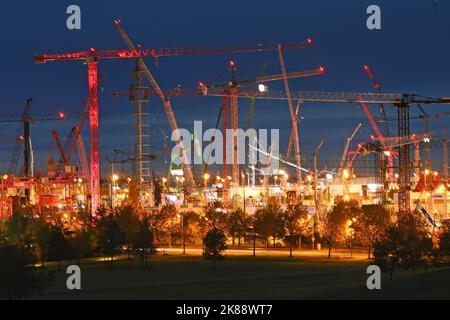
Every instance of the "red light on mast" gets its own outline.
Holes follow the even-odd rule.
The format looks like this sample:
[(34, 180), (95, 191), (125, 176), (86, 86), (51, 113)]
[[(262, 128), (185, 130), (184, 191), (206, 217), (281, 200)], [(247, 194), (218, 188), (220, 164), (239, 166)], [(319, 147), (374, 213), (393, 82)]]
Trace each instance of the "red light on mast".
[(235, 68), (236, 67), (236, 63), (232, 60), (230, 60), (229, 63), (229, 67), (231, 68)]
[(325, 72), (325, 68), (322, 66), (319, 67), (319, 72), (324, 73)]
[(206, 85), (202, 82), (199, 82), (198, 85), (198, 87), (202, 88)]
[(369, 71), (369, 67), (366, 65), (364, 65), (364, 69), (365, 71)]
[(307, 40), (307, 44), (312, 44), (313, 41), (311, 37), (308, 37)]
[(58, 118), (60, 119), (64, 119), (65, 118), (65, 114), (61, 112), (58, 114)]

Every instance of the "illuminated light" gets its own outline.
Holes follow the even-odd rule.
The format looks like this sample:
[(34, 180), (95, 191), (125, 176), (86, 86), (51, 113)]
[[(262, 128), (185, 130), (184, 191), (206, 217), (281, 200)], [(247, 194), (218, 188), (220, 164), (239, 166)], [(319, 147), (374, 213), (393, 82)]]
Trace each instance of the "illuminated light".
[(385, 156), (390, 157), (391, 156), (391, 152), (389, 151), (385, 151), (383, 152)]
[(424, 175), (429, 175), (430, 171), (427, 169), (425, 169), (424, 173), (426, 174)]
[(210, 178), (210, 175), (207, 173), (205, 173), (203, 177), (206, 181), (207, 180)]
[(326, 179), (328, 180), (332, 180), (333, 179), (333, 175), (329, 173), (327, 174), (326, 175)]
[(377, 139), (372, 135), (370, 135), (370, 139), (373, 140)]
[(60, 119), (64, 119), (65, 118), (65, 114), (61, 112), (58, 114), (58, 118)]
[(206, 85), (202, 82), (199, 82), (198, 86), (201, 88), (202, 88)]
[(267, 86), (263, 84), (259, 84), (258, 87), (259, 92), (262, 93), (268, 92), (268, 86)]
[(183, 170), (181, 169), (172, 169), (171, 171), (171, 175), (174, 176), (183, 176), (184, 174)]
[(343, 177), (347, 179), (349, 177), (349, 173), (347, 169), (344, 169), (343, 172)]
[(95, 52), (95, 48), (91, 47), (90, 50), (90, 52), (94, 53)]
[(113, 174), (115, 175), (111, 175), (113, 176), (111, 177), (113, 182), (115, 182), (119, 180), (119, 176), (117, 174)]
[(324, 73), (325, 72), (325, 68), (322, 66), (319, 67), (319, 72)]
[(370, 192), (375, 193), (377, 191), (378, 187), (378, 185), (376, 184), (368, 184), (368, 188)]
[(232, 179), (232, 177), (231, 176), (227, 176), (227, 178), (230, 182)]
[(433, 173), (434, 176), (437, 176), (438, 174), (437, 170), (436, 172), (435, 170)]
[(167, 178), (163, 178), (162, 180), (164, 184), (165, 183), (167, 182)]
[(347, 202), (350, 200), (350, 197), (347, 195), (344, 196), (344, 201)]
[(368, 65), (364, 65), (364, 67), (363, 67), (365, 71), (369, 71), (369, 66)]
[(120, 24), (121, 22), (121, 20), (120, 19), (116, 19), (115, 21), (114, 19), (115, 24)]
[(284, 177), (287, 181), (289, 179), (289, 175), (287, 174), (285, 174)]
[(229, 63), (230, 68), (234, 68), (236, 65), (236, 63), (232, 60), (230, 60)]
[(24, 141), (24, 137), (23, 136), (19, 136), (19, 140), (22, 141)]
[(429, 143), (430, 142), (430, 138), (425, 138), (422, 140), (426, 143)]
[(2, 178), (4, 179), (2, 180), (7, 180), (9, 178), (7, 174), (6, 174), (5, 175), (4, 174)]
[(312, 44), (313, 41), (311, 37), (308, 37), (306, 41), (307, 41), (308, 44)]

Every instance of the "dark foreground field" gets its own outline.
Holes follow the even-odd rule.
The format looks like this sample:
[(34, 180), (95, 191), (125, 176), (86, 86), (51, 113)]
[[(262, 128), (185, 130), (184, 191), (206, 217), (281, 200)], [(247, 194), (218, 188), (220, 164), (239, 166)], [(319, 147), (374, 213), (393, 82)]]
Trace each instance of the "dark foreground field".
[(450, 269), (433, 270), (426, 273), (419, 271), (413, 278), (410, 271), (401, 271), (396, 274), (393, 283), (387, 280), (387, 275), (383, 275), (382, 290), (376, 292), (368, 290), (365, 285), (367, 277), (366, 273), (367, 261), (362, 260), (315, 258), (255, 257), (244, 257), (230, 256), (218, 262), (217, 270), (213, 270), (212, 263), (197, 256), (158, 256), (151, 259), (148, 269), (143, 269), (138, 261), (130, 260), (117, 261), (109, 270), (103, 262), (87, 262), (82, 265), (82, 290), (69, 292), (65, 287), (66, 275), (64, 271), (57, 272), (55, 282), (44, 295), (33, 298), (42, 299), (373, 299), (403, 299), (425, 299), (429, 298), (450, 299)]

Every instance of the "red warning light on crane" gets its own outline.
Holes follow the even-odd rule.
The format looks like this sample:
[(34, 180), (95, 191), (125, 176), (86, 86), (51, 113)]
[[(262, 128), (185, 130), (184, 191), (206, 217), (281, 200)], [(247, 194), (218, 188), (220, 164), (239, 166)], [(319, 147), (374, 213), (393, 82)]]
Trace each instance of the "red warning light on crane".
[(232, 60), (230, 60), (229, 63), (230, 68), (232, 68), (236, 67), (236, 63)]
[(322, 66), (319, 67), (319, 72), (324, 73), (325, 72), (325, 68)]
[(61, 112), (58, 114), (58, 118), (60, 119), (64, 119), (65, 118), (65, 114)]

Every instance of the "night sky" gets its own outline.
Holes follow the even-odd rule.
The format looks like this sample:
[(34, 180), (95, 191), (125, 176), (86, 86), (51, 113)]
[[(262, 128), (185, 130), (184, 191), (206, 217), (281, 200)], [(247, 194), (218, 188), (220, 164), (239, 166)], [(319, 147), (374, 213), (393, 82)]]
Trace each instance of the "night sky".
[[(373, 90), (362, 68), (364, 64), (370, 65), (385, 92), (415, 93), (430, 96), (450, 96), (450, 2), (438, 1), (436, 10), (432, 0), (400, 1), (363, 0), (265, 1), (23, 1), (2, 1), (0, 77), (0, 114), (21, 114), (28, 96), (34, 98), (33, 113), (66, 112), (67, 120), (62, 123), (35, 123), (32, 128), (32, 139), (35, 152), (35, 168), (43, 168), (52, 146), (55, 156), (57, 151), (51, 138), (51, 130), (56, 127), (64, 140), (80, 113), (87, 94), (86, 68), (82, 62), (54, 62), (41, 65), (33, 64), (33, 54), (77, 52), (92, 47), (103, 49), (126, 48), (112, 22), (119, 17), (133, 41), (145, 47), (173, 47), (191, 45), (209, 45), (213, 46), (304, 41), (310, 35), (318, 47), (284, 52), (288, 71), (311, 69), (323, 65), (327, 71), (325, 76), (290, 81), (292, 90), (310, 90), (366, 92)], [(179, 85), (187, 89), (195, 88), (199, 81), (220, 83), (228, 80), (227, 62), (232, 59), (238, 63), (238, 75), (242, 80), (260, 74), (280, 73), (276, 52), (209, 56), (160, 58), (156, 67), (153, 60), (146, 60), (160, 84), (165, 90)], [(364, 126), (354, 142), (364, 141), (373, 133), (362, 109), (353, 105), (323, 104), (304, 104), (302, 111), (301, 139), (303, 151), (309, 155), (322, 138), (326, 140), (321, 153), (322, 160), (340, 158), (345, 140), (360, 121)], [(132, 108), (126, 97), (112, 99), (108, 92), (112, 90), (126, 90), (132, 82), (129, 72), (134, 68), (134, 60), (105, 60), (100, 63), (100, 73), (104, 78), (100, 95), (100, 139), (102, 160), (115, 149), (130, 149)], [(194, 120), (204, 120), (204, 127), (214, 127), (219, 113), (220, 99), (213, 97), (175, 98), (173, 104), (180, 128), (192, 128)], [(287, 101), (257, 101), (254, 124), (258, 128), (280, 128), (281, 150), (286, 149), (291, 126)], [(151, 143), (154, 152), (162, 148), (162, 137), (155, 123), (169, 131), (162, 104), (156, 97), (151, 100)], [(80, 5), (82, 13), (82, 30), (72, 32), (66, 28), (66, 7), (71, 4)], [(382, 30), (371, 31), (366, 28), (366, 7), (377, 3), (382, 9)], [(5, 143), (14, 139), (18, 125), (1, 123), (0, 140)], [(432, 122), (433, 133), (442, 137), (443, 128), (450, 128), (450, 117)], [(1, 164), (8, 164), (12, 144), (0, 146)], [(241, 127), (245, 126), (249, 102), (243, 99), (240, 103)], [(433, 150), (435, 169), (441, 169), (442, 149)], [(430, 114), (450, 110), (448, 106), (426, 106)], [(411, 131), (422, 132), (424, 123), (414, 120)], [(164, 171), (163, 158), (153, 164), (156, 171)], [(396, 118), (395, 108), (387, 106), (389, 117)], [(282, 82), (270, 84), (272, 89), (283, 89)], [(103, 174), (109, 173), (109, 166), (103, 161)], [(379, 117), (376, 106), (370, 106), (374, 116)], [(412, 116), (420, 114), (416, 107), (412, 107)], [(395, 123), (391, 123), (391, 132), (396, 133)], [(86, 127), (84, 132), (86, 145), (88, 140)]]

